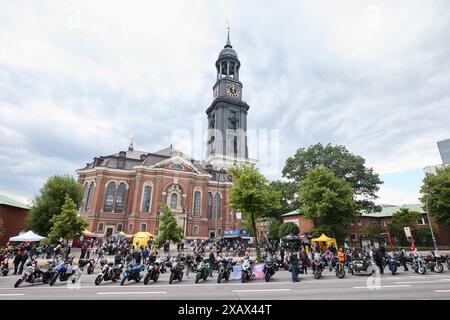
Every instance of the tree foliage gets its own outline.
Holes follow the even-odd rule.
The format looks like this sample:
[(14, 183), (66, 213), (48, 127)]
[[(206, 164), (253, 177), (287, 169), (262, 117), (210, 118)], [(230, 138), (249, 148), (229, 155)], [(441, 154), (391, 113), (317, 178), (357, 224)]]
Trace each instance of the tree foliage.
[(281, 215), (285, 213), (290, 212), (298, 208), (298, 199), (297, 195), (298, 191), (298, 183), (290, 181), (283, 181), (278, 180), (269, 182), (269, 187), (272, 191), (280, 194), (280, 207), (268, 211), (265, 215), (267, 218), (276, 219), (282, 222)]
[(388, 225), (388, 229), (390, 233), (401, 245), (406, 246), (409, 244), (404, 231), (404, 227), (410, 227), (411, 229), (412, 235), (416, 244), (429, 244), (431, 240), (431, 235), (430, 231), (428, 227), (423, 227), (418, 226), (418, 220), (422, 218), (422, 213), (405, 208), (401, 208), (401, 209), (393, 214), (391, 224)]
[(256, 231), (256, 221), (257, 219), (265, 216), (268, 212), (279, 209), (280, 205), (280, 193), (270, 188), (268, 180), (255, 168), (249, 166), (245, 166), (241, 168), (235, 167), (230, 168), (230, 172), (233, 176), (234, 184), (230, 191), (230, 206), (237, 211), (242, 213), (243, 220), (251, 221), (256, 242), (258, 256), (259, 254), (259, 249)]
[(155, 242), (159, 246), (168, 240), (176, 243), (183, 239), (183, 228), (178, 225), (175, 214), (169, 208), (166, 203), (161, 204), (162, 212), (160, 216), (158, 231), (159, 235)]
[(428, 208), (430, 217), (440, 225), (445, 227), (450, 225), (450, 165), (438, 170), (437, 169), (436, 174), (427, 174), (423, 180), (423, 184), (421, 188), (422, 197), (421, 200), (425, 207), (427, 206), (427, 199), (428, 201)]
[(282, 223), (277, 219), (272, 219), (270, 222), (269, 228), (268, 233), (269, 231), (269, 238), (275, 240), (279, 240), (279, 229)]
[(74, 202), (69, 195), (66, 195), (64, 205), (62, 206), (61, 213), (52, 217), (51, 222), (52, 226), (48, 235), (51, 242), (56, 242), (61, 238), (69, 240), (79, 237), (81, 235), (88, 225), (88, 222), (80, 216), (78, 215), (77, 206)]
[(300, 182), (305, 180), (309, 171), (319, 166), (323, 166), (330, 170), (337, 178), (344, 179), (351, 184), (353, 191), (356, 196), (356, 202), (359, 208), (367, 210), (368, 212), (375, 211), (381, 211), (381, 207), (375, 205), (374, 201), (377, 197), (376, 195), (382, 182), (377, 174), (373, 172), (373, 169), (365, 167), (365, 159), (351, 153), (343, 146), (339, 145), (333, 146), (329, 144), (325, 146), (319, 143), (311, 146), (307, 149), (302, 148), (298, 149), (294, 156), (287, 159), (286, 164), (282, 172), (284, 177)]
[(323, 229), (332, 231), (333, 236), (339, 239), (343, 232), (343, 228), (351, 222), (356, 216), (356, 207), (353, 195), (353, 191), (350, 183), (343, 179), (337, 178), (331, 171), (321, 165), (320, 167), (309, 170), (304, 180), (300, 184), (299, 196), (300, 198), (300, 210), (305, 217), (313, 220), (315, 226), (319, 226)]
[(298, 226), (294, 223), (292, 222), (288, 222), (280, 225), (279, 230), (279, 238), (285, 237), (286, 236), (290, 234), (298, 235), (300, 231)]
[(46, 181), (40, 191), (40, 195), (37, 196), (34, 201), (27, 218), (27, 228), (43, 235), (48, 235), (52, 226), (52, 218), (61, 213), (61, 210), (65, 202), (66, 195), (68, 195), (77, 207), (81, 204), (82, 198), (82, 187), (73, 177), (67, 176), (52, 176)]

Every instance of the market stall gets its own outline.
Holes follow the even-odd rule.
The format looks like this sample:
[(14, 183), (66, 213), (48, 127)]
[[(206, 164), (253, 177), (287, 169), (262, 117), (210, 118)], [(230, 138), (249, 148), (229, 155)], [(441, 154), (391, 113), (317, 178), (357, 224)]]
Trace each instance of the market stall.
[(46, 238), (36, 234), (32, 231), (30, 229), (30, 231), (20, 234), (16, 236), (12, 237), (9, 238), (9, 241), (14, 242), (38, 242)]
[(139, 232), (133, 235), (133, 245), (135, 248), (138, 247), (147, 247), (148, 243), (149, 240), (153, 240), (154, 238), (154, 237), (151, 233), (147, 232)]

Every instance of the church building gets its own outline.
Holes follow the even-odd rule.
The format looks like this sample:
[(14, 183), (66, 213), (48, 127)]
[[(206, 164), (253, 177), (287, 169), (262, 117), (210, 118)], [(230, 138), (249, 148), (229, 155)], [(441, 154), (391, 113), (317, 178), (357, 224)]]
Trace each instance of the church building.
[(131, 143), (127, 150), (109, 155), (96, 157), (83, 168), (77, 170), (84, 194), (81, 212), (83, 216), (89, 223), (88, 231), (107, 236), (122, 231), (130, 235), (143, 230), (157, 235), (162, 203), (166, 203), (176, 215), (178, 224), (183, 227), (185, 238), (200, 238), (221, 237), (225, 230), (235, 230), (241, 227), (239, 214), (227, 206), (232, 180), (226, 170), (232, 166), (253, 165), (257, 162), (248, 158), (247, 135), (247, 114), (250, 106), (242, 100), (242, 84), (239, 79), (239, 72), (241, 65), (236, 52), (231, 45), (228, 32), (227, 41), (216, 62), (217, 80), (213, 87), (213, 101), (206, 111), (208, 122), (208, 135), (206, 161), (196, 160), (171, 147), (154, 152), (137, 151)]

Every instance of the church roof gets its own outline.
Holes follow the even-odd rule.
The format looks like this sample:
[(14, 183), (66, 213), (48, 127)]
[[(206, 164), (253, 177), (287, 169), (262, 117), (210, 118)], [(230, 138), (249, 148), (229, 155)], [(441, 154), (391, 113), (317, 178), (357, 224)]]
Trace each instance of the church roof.
[(227, 57), (233, 57), (237, 59), (238, 57), (236, 52), (233, 48), (230, 41), (229, 29), (228, 31), (227, 38), (227, 42), (226, 44), (219, 54), (219, 59)]

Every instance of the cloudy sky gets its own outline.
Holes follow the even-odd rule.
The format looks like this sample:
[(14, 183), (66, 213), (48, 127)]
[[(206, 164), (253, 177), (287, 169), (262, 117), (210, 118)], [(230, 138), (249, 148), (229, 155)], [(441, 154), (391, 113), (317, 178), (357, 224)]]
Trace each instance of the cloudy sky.
[(270, 169), (264, 167), (267, 159), (256, 143), (249, 146), (252, 156), (260, 159), (263, 171), (272, 179), (279, 178), (284, 161), (298, 149), (319, 142), (345, 145), (351, 152), (363, 156), (385, 182), (379, 194), (379, 203), (416, 203), (424, 167), (441, 163), (436, 142), (450, 137), (450, 1), (440, 1), (232, 1), (24, 1), (0, 1), (0, 192), (24, 200), (33, 199), (46, 178), (55, 174), (72, 174), (95, 156), (111, 154), (127, 148), (130, 134), (134, 134), (135, 150), (156, 151), (178, 141), (174, 136), (174, 129), (190, 131), (197, 150), (202, 141), (193, 134), (196, 128), (206, 125), (205, 111), (212, 101), (212, 88), (216, 77), (214, 63), (225, 42), (227, 22), (231, 27), (231, 41), (241, 60), (240, 79), (244, 85), (243, 96), (250, 106), (248, 125), (263, 137), (265, 130), (273, 132), (275, 149)]

